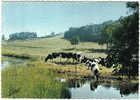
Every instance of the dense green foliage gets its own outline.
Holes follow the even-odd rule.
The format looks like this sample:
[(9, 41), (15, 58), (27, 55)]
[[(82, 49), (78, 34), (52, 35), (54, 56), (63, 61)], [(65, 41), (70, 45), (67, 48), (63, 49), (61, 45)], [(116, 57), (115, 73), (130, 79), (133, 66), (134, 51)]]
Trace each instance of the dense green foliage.
[(70, 41), (72, 45), (76, 45), (79, 44), (80, 40), (81, 39), (77, 36), (75, 37), (73, 37)]
[(100, 34), (102, 33), (102, 29), (107, 25), (114, 23), (113, 21), (109, 21), (105, 22), (101, 24), (96, 24), (83, 26), (76, 28), (73, 27), (69, 28), (69, 30), (64, 33), (64, 38), (70, 40), (73, 38), (71, 37), (79, 36), (80, 40), (82, 41), (86, 41), (97, 42), (100, 38)]
[(112, 45), (113, 39), (113, 34), (116, 28), (117, 27), (121, 24), (118, 23), (115, 23), (108, 25), (102, 29), (102, 33), (100, 34), (100, 38), (98, 42), (100, 45), (107, 44), (107, 48), (108, 50), (108, 46), (111, 45)]
[[(122, 66), (121, 73), (124, 73), (130, 76), (130, 74), (137, 75), (138, 73), (138, 56), (139, 38), (139, 31), (138, 33), (139, 27), (138, 29), (139, 22), (138, 4), (137, 2), (128, 2), (127, 5), (131, 12), (128, 16), (120, 18), (119, 20), (120, 24), (116, 25), (110, 25), (104, 30), (102, 31), (108, 36), (106, 40), (110, 45), (111, 43), (108, 55), (110, 55), (115, 63), (119, 63), (123, 65)], [(108, 32), (106, 31), (109, 30)]]
[(21, 32), (19, 33), (14, 33), (9, 35), (9, 40), (25, 40), (33, 38), (37, 38), (37, 34), (34, 32)]

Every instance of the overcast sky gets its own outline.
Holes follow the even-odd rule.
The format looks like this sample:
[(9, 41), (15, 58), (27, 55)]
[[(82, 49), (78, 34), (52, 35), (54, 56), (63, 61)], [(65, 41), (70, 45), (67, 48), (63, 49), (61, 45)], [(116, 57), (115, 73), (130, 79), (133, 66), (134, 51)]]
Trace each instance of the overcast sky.
[(69, 27), (78, 27), (89, 24), (99, 24), (105, 21), (112, 20), (116, 20), (120, 18), (122, 16), (126, 16), (127, 14), (128, 9), (126, 7), (126, 2), (3, 2), (2, 7), (2, 17), (3, 21), (2, 25), (3, 29), (2, 32), (7, 36), (12, 33), (19, 32), (36, 32), (40, 36), (51, 33), (52, 32), (58, 33), (63, 32), (69, 29)]

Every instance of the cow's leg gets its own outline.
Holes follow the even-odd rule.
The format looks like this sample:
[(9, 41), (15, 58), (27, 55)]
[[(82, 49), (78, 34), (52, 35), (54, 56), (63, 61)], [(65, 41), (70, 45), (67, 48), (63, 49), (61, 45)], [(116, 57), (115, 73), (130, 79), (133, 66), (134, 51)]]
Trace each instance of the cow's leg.
[(96, 69), (94, 72), (94, 74), (96, 78), (97, 81), (99, 77), (98, 73), (98, 70)]
[(98, 80), (99, 76), (100, 75), (96, 74), (96, 80)]

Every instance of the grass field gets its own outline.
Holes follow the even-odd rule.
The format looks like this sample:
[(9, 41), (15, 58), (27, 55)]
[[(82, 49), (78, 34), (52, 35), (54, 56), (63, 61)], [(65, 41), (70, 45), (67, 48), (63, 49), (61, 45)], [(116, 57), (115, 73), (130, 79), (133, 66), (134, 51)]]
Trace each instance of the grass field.
[(73, 45), (71, 45), (69, 41), (63, 39), (63, 35), (61, 35), (51, 38), (42, 39), (30, 40), (25, 40), (27, 41), (21, 40), (13, 41), (5, 42), (7, 41), (2, 42), (2, 44), (3, 52), (2, 50), (3, 54), (5, 50), (8, 51), (18, 54), (34, 55), (41, 56), (46, 56), (50, 53), (55, 52), (82, 52), (83, 54), (84, 55), (88, 57), (106, 57), (106, 54), (104, 52), (106, 48), (106, 46), (104, 45), (101, 46), (96, 43), (90, 42), (79, 42), (81, 43), (77, 45), (76, 50), (75, 50)]

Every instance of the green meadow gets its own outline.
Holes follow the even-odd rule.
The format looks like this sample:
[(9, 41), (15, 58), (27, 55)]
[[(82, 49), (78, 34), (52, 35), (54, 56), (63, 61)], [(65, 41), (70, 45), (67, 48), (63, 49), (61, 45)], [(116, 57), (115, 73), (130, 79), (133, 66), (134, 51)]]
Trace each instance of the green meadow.
[(91, 42), (79, 42), (81, 43), (76, 46), (76, 49), (74, 48), (75, 46), (71, 45), (69, 41), (64, 39), (63, 40), (63, 35), (61, 35), (51, 38), (40, 39), (32, 40), (20, 40), (10, 41), (6, 41), (2, 43), (2, 49), (3, 49), (2, 53), (4, 54), (6, 52), (10, 52), (18, 54), (22, 54), (34, 56), (46, 56), (50, 53), (55, 52), (82, 52), (85, 56), (92, 57), (97, 57), (101, 56), (102, 57), (106, 57), (106, 55), (103, 51), (106, 49), (106, 45), (98, 45), (97, 43)]

